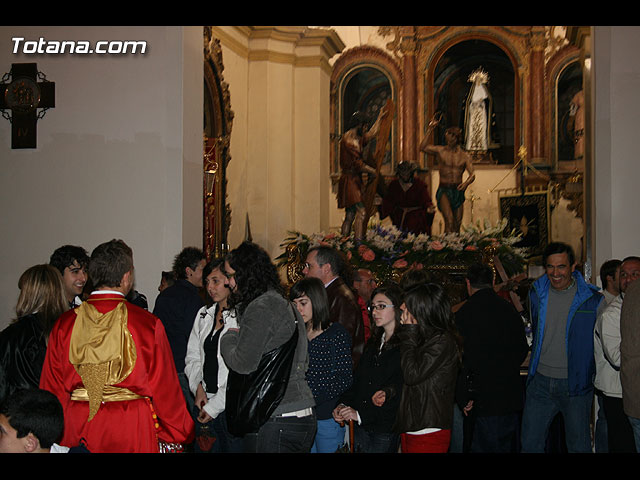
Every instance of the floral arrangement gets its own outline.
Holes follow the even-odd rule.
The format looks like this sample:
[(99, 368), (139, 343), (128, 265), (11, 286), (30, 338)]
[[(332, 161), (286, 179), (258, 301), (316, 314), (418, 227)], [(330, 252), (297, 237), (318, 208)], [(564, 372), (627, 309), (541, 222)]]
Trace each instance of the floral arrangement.
[(403, 232), (394, 226), (370, 225), (363, 240), (356, 241), (352, 235), (346, 238), (335, 232), (306, 235), (295, 231), (288, 232), (289, 236), (280, 244), (286, 251), (275, 260), (280, 267), (288, 262), (287, 247), (293, 244), (297, 246), (303, 261), (308, 249), (318, 245), (328, 245), (342, 252), (355, 268), (367, 268), (378, 278), (389, 278), (393, 273), (400, 274), (412, 269), (421, 269), (441, 265), (477, 262), (485, 250), (490, 249), (501, 261), (506, 272), (510, 276), (523, 272), (526, 261), (526, 249), (514, 246), (521, 238), (513, 232), (506, 234), (507, 219), (503, 220), (492, 226), (486, 219), (482, 226), (479, 222), (463, 227), (461, 233), (449, 233), (433, 236)]

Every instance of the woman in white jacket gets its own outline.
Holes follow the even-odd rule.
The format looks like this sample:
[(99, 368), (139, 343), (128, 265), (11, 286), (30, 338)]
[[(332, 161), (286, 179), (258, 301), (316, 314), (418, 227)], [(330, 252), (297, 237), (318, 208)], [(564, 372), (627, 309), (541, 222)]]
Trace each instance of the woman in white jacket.
[(224, 263), (222, 259), (209, 262), (203, 270), (203, 281), (207, 294), (207, 305), (201, 308), (197, 313), (188, 342), (185, 363), (185, 373), (189, 381), (190, 389), (195, 396), (197, 428), (196, 432), (201, 440), (207, 435), (203, 432), (210, 431), (209, 436), (215, 440), (211, 446), (202, 441), (196, 442), (195, 450), (201, 452), (240, 452), (242, 448), (241, 439), (234, 438), (228, 433), (224, 411), (228, 370), (219, 351), (219, 339), (230, 328), (237, 328), (236, 314), (228, 308), (228, 297), (230, 293), (228, 286), (228, 280), (222, 269)]

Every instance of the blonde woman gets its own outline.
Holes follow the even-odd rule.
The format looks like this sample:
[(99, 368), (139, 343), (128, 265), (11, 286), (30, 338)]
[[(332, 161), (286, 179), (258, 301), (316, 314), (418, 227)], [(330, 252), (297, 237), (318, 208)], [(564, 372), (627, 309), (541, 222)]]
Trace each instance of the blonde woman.
[(54, 267), (47, 264), (32, 266), (22, 274), (18, 283), (20, 292), (16, 308), (16, 319), (0, 333), (0, 403), (11, 393), (20, 388), (38, 388), (50, 331), (56, 320), (68, 308), (61, 273)]

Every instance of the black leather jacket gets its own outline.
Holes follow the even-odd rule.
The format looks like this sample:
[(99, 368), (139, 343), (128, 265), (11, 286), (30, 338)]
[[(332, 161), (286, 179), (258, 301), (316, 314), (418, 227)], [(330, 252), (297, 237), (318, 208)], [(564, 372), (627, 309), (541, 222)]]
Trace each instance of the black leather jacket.
[(416, 325), (404, 325), (399, 328), (398, 334), (401, 341), (401, 363), (404, 381), (402, 396), (396, 417), (395, 430), (399, 433), (418, 431), (425, 428), (433, 428), (450, 429), (452, 425), (454, 400), (456, 380), (460, 362), (457, 343), (452, 334), (435, 332), (421, 342)]
[(0, 404), (10, 394), (20, 388), (38, 388), (43, 364), (46, 352), (46, 339), (42, 325), (35, 313), (22, 317), (0, 332)]

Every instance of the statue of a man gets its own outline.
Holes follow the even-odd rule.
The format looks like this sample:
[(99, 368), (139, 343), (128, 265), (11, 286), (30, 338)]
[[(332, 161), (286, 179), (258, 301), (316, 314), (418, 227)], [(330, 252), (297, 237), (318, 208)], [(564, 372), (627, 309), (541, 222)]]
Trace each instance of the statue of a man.
[[(429, 145), (427, 141), (428, 136), (421, 142), (420, 150), (426, 153), (437, 155), (439, 170), (439, 186), (436, 193), (437, 206), (444, 218), (445, 224), (445, 232), (459, 232), (462, 220), (466, 189), (475, 179), (474, 170), (471, 157), (461, 146), (462, 133), (459, 127), (449, 127), (445, 132), (446, 145)], [(462, 181), (463, 174), (466, 169), (469, 175), (466, 181)]]
[(345, 208), (345, 216), (341, 230), (342, 236), (350, 236), (352, 225), (357, 239), (363, 238), (365, 228), (364, 221), (366, 217), (366, 211), (363, 200), (363, 188), (362, 173), (367, 173), (371, 176), (376, 176), (376, 170), (363, 161), (363, 147), (376, 136), (380, 127), (381, 119), (389, 113), (383, 106), (379, 112), (377, 120), (369, 130), (365, 131), (366, 119), (360, 112), (355, 112), (352, 116), (347, 131), (341, 136), (339, 153), (341, 173), (338, 185), (337, 200), (338, 208)]

